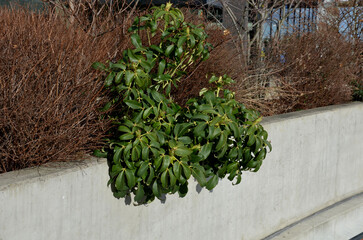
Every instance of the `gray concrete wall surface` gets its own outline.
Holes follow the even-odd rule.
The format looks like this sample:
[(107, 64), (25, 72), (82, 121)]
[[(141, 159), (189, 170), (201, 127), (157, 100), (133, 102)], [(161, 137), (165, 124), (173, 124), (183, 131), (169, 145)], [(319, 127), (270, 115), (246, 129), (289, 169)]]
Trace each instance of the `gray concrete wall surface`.
[(363, 192), (363, 103), (352, 103), (344, 105), (334, 106), (292, 113), (266, 118), (262, 123), (269, 133), (269, 137), (272, 142), (273, 150), (267, 157), (258, 173), (244, 173), (241, 184), (233, 187), (228, 180), (222, 180), (212, 192), (206, 190), (198, 191), (196, 182), (191, 180), (189, 193), (183, 200), (175, 196), (168, 196), (165, 204), (157, 201), (145, 206), (128, 205), (122, 200), (115, 199), (106, 184), (108, 180), (106, 159), (91, 158), (87, 161), (54, 165), (0, 174), (0, 240), (84, 239), (167, 240), (172, 239), (205, 240), (203, 239), (230, 240), (234, 239), (247, 240), (261, 239), (330, 205)]
[[(307, 239), (312, 240), (346, 240), (351, 239), (363, 232), (363, 193), (362, 193), (336, 203), (305, 218), (263, 239), (264, 240), (303, 240)], [(361, 238), (356, 239), (361, 240)]]

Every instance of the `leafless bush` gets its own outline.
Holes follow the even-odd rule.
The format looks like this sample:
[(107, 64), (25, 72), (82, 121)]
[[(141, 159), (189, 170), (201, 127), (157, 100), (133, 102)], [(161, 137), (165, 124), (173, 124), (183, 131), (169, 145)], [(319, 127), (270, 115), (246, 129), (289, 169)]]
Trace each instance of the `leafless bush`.
[(290, 65), (281, 72), (280, 76), (285, 82), (293, 87), (300, 94), (295, 94), (293, 101), (290, 102), (290, 108), (295, 109), (305, 109), (341, 103), (351, 100), (351, 88), (350, 83), (358, 78), (357, 74), (359, 66), (357, 62), (357, 55), (352, 44), (344, 39), (344, 37), (338, 33), (327, 29), (311, 33), (307, 33), (301, 36), (293, 35), (289, 37), (280, 44), (280, 54), (284, 56), (285, 61), (282, 65)]
[(132, 19), (132, 18), (137, 11), (136, 7), (137, 7), (138, 0), (127, 1), (125, 0), (102, 1), (98, 0), (41, 0), (46, 3), (57, 12), (57, 14), (61, 16), (66, 20), (68, 24), (77, 26), (87, 33), (95, 37), (101, 36), (106, 33), (110, 32), (117, 28), (121, 29), (123, 34), (127, 34), (128, 24)]
[(243, 77), (239, 79), (236, 89), (238, 100), (239, 100), (259, 110), (265, 115), (271, 115), (293, 111), (343, 103), (351, 100), (351, 82), (361, 79), (361, 61), (358, 53), (362, 51), (362, 45), (358, 46), (346, 40), (344, 36), (330, 29), (321, 30), (309, 33), (298, 33), (286, 36), (277, 42), (273, 43), (273, 47), (263, 61), (264, 65), (256, 68), (251, 67)]
[(0, 162), (0, 173), (25, 167), (37, 165), (52, 161), (69, 160), (100, 146), (109, 123), (100, 120), (100, 115), (97, 110), (104, 104), (105, 99), (101, 97), (102, 81), (97, 79), (101, 73), (91, 70), (91, 64), (95, 61), (103, 61), (120, 57), (121, 51), (128, 47), (128, 40), (121, 27), (112, 30), (100, 36), (96, 37), (86, 32), (77, 25), (65, 24), (64, 19), (53, 11), (40, 14), (23, 10), (0, 8), (0, 15)]

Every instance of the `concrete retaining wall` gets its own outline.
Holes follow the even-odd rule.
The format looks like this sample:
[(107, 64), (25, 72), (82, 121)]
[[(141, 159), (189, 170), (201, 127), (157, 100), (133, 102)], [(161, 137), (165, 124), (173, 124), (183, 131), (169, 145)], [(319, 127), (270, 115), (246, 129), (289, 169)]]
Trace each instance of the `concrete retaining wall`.
[[(363, 233), (363, 193), (362, 193), (332, 205), (318, 212), (277, 232), (264, 239), (265, 240), (325, 240), (330, 239), (351, 240), (356, 234)], [(356, 240), (362, 240), (363, 238), (356, 238)]]
[[(147, 206), (126, 205), (124, 201), (113, 198), (111, 191), (106, 186), (108, 178), (106, 160), (92, 158), (84, 162), (61, 164), (7, 173), (0, 175), (0, 240), (35, 239), (83, 239), (168, 240), (241, 239), (250, 240), (263, 238), (332, 204), (363, 192), (363, 103), (352, 103), (345, 105), (335, 106), (281, 115), (264, 119), (263, 124), (268, 132), (273, 145), (273, 150), (266, 159), (258, 173), (245, 173), (241, 184), (233, 187), (228, 180), (222, 180), (213, 192), (205, 190), (197, 191), (196, 182), (191, 182), (190, 191), (184, 199), (180, 199), (176, 196), (168, 196), (165, 204), (156, 201)], [(352, 232), (351, 238), (360, 233)]]

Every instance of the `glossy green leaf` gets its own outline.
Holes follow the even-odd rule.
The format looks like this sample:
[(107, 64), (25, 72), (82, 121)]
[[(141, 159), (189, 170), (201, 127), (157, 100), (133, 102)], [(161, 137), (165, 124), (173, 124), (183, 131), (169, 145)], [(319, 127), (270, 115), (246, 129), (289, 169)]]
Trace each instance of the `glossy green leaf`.
[(181, 170), (180, 163), (177, 161), (176, 160), (173, 164), (173, 172), (176, 178), (179, 179), (180, 179), (181, 174)]
[(227, 142), (227, 135), (225, 131), (223, 131), (220, 135), (220, 137), (217, 145), (216, 146), (216, 151), (218, 151), (222, 149), (222, 147), (226, 146)]
[(217, 173), (220, 178), (223, 178), (225, 176), (227, 169), (227, 165), (229, 164), (225, 163), (219, 168)]
[(149, 104), (153, 107), (155, 104), (155, 102), (148, 96), (150, 95), (142, 94), (142, 98), (146, 100), (148, 103)]
[(118, 163), (114, 165), (113, 164), (110, 174), (111, 178), (112, 178), (118, 175), (122, 170), (122, 166)]
[(231, 172), (230, 173), (228, 177), (229, 180), (232, 181), (233, 181), (233, 180), (237, 174), (238, 172), (238, 170), (234, 170)]
[(207, 138), (209, 139), (213, 139), (220, 135), (221, 131), (220, 127), (209, 126), (208, 130), (209, 132), (209, 134)]
[(106, 158), (107, 156), (107, 152), (103, 152), (103, 151), (96, 149), (98, 150), (94, 150), (93, 155), (100, 158)]
[(165, 155), (163, 158), (162, 164), (161, 167), (160, 172), (164, 172), (169, 166), (171, 162), (171, 160), (169, 155)]
[(163, 161), (164, 158), (161, 156), (156, 158), (155, 157), (154, 163), (155, 169), (158, 169), (161, 165)]
[(268, 147), (270, 151), (272, 151), (272, 147), (270, 141), (265, 141), (265, 143)]
[(127, 49), (127, 53), (129, 54), (127, 54), (129, 58), (132, 62), (138, 63), (139, 61), (139, 60), (131, 49)]
[(178, 191), (180, 197), (182, 197), (186, 196), (186, 195), (188, 192), (188, 182), (185, 182), (185, 183), (181, 185)]
[(131, 162), (125, 159), (122, 159), (125, 164), (126, 164), (127, 168), (134, 170), (135, 169), (135, 165), (134, 162)]
[(257, 161), (257, 164), (254, 169), (253, 172), (257, 172), (260, 168), (262, 164), (262, 161)]
[(137, 85), (139, 87), (144, 89), (148, 84), (148, 76), (145, 76), (145, 72), (143, 70), (139, 69), (137, 70), (136, 71), (135, 78), (135, 82)]
[(237, 179), (236, 183), (232, 184), (234, 185), (237, 185), (241, 182), (242, 178), (242, 173), (240, 172), (239, 171), (237, 175)]
[(145, 69), (146, 73), (149, 73), (152, 69), (153, 66), (148, 62), (144, 60), (141, 60), (140, 65)]
[(254, 135), (254, 134), (256, 131), (256, 126), (253, 126), (249, 127), (246, 133), (248, 135)]
[(190, 47), (192, 48), (195, 46), (196, 40), (195, 42), (195, 37), (192, 35), (189, 36), (190, 43)]
[(160, 153), (158, 149), (152, 147), (150, 148), (153, 154), (154, 158), (158, 158), (160, 155)]
[(200, 151), (198, 155), (200, 155), (202, 158), (202, 160), (207, 159), (210, 154), (212, 150), (213, 145), (212, 143), (208, 143), (202, 146)]
[(125, 173), (127, 181), (127, 183), (129, 187), (129, 188), (133, 188), (135, 186), (136, 182), (135, 176), (132, 170), (128, 169), (126, 169)]
[(115, 78), (115, 83), (118, 84), (120, 83), (123, 77), (124, 72), (118, 72)]
[(177, 57), (181, 57), (182, 53), (183, 55), (183, 50), (182, 46), (181, 46), (177, 48), (175, 52), (175, 56)]
[(129, 37), (131, 38), (131, 43), (137, 48), (141, 48), (142, 46), (141, 39), (139, 35), (137, 34), (133, 34)]
[(133, 100), (124, 100), (124, 101), (126, 104), (127, 105), (131, 108), (134, 109), (142, 109), (142, 107), (141, 103), (137, 102), (139, 101)]
[(255, 168), (257, 166), (258, 162), (259, 161), (250, 160), (247, 165), (248, 168)]
[(170, 45), (166, 48), (165, 53), (166, 56), (169, 56), (174, 49), (175, 45), (173, 44), (171, 45)]
[(252, 158), (250, 149), (249, 148), (245, 148), (243, 151), (243, 162), (245, 163), (249, 162), (251, 158)]
[(259, 152), (258, 153), (255, 159), (257, 161), (263, 161), (261, 160), (265, 159), (266, 151), (266, 149), (263, 149)]
[(131, 133), (131, 131), (127, 126), (121, 125), (118, 127), (118, 131), (122, 132)]
[(239, 139), (241, 134), (239, 130), (238, 126), (236, 122), (231, 122), (229, 123), (228, 124), (228, 125), (231, 129), (233, 132), (235, 139)]
[(130, 140), (134, 138), (134, 135), (131, 133), (127, 133), (122, 135), (118, 138), (122, 141)]
[(187, 136), (182, 136), (184, 137), (178, 137), (178, 141), (182, 142), (183, 144), (187, 145), (192, 143), (192, 139), (191, 138)]
[(149, 186), (154, 178), (155, 174), (154, 168), (151, 166), (149, 166), (149, 174), (147, 178), (146, 182), (147, 186), (148, 184)]
[(179, 38), (177, 43), (177, 47), (180, 48), (184, 43), (187, 39), (187, 36), (183, 36)]
[(119, 70), (119, 69), (124, 70), (126, 70), (126, 68), (125, 64), (121, 63), (115, 63), (110, 65), (111, 68)]
[(155, 101), (159, 103), (160, 102), (164, 99), (164, 96), (158, 92), (153, 90), (152, 89), (151, 94)]
[(256, 136), (255, 145), (255, 151), (253, 152), (257, 153), (261, 147), (262, 145), (262, 143), (259, 137)]
[(267, 130), (266, 132), (264, 129), (261, 133), (261, 137), (262, 136), (264, 140), (267, 140), (268, 136)]
[(200, 113), (196, 114), (191, 118), (194, 119), (200, 119), (205, 121), (209, 121), (210, 119), (209, 115)]
[(176, 183), (177, 179), (176, 178), (171, 170), (168, 170), (168, 173), (170, 181), (169, 183), (170, 185), (168, 186), (173, 187), (174, 187)]
[(187, 166), (183, 164), (180, 166), (182, 166), (183, 172), (186, 179), (189, 179), (191, 175), (191, 168), (190, 170), (189, 166)]
[(154, 14), (155, 19), (157, 19), (161, 17), (165, 14), (166, 14), (166, 11), (156, 11)]
[(238, 162), (232, 162), (234, 163), (230, 163), (227, 167), (227, 172), (231, 172), (237, 169), (238, 169)]
[(196, 28), (191, 31), (200, 38), (203, 39), (204, 37), (203, 30), (198, 28)]
[(200, 169), (196, 168), (193, 168), (191, 169), (193, 177), (195, 178), (202, 187), (206, 185), (206, 179), (204, 174)]
[(110, 87), (112, 84), (114, 80), (116, 74), (114, 73), (116, 72), (110, 72), (108, 76), (106, 77), (105, 82), (105, 87)]
[(158, 23), (155, 21), (151, 21), (150, 23), (150, 27), (152, 34), (152, 36), (154, 36), (156, 29), (157, 31)]
[(131, 159), (132, 161), (136, 161), (140, 159), (140, 150), (136, 147), (138, 146), (134, 147), (133, 147), (131, 151)]
[(146, 109), (145, 110), (143, 113), (143, 119), (145, 119), (149, 117), (153, 110), (152, 107), (150, 107)]
[(249, 146), (249, 147), (253, 145), (255, 143), (256, 139), (257, 138), (253, 135), (249, 135), (248, 142), (247, 141), (247, 146)]
[(136, 192), (134, 199), (134, 201), (139, 202), (141, 202), (145, 195), (145, 192), (143, 186), (139, 181), (138, 184)]
[(163, 58), (159, 63), (158, 70), (158, 75), (162, 75), (164, 72), (166, 66), (166, 62)]
[(214, 175), (214, 176), (210, 178), (206, 184), (206, 188), (209, 190), (212, 190), (218, 183), (219, 179), (217, 175)]
[(152, 191), (155, 196), (159, 198), (161, 197), (161, 196), (158, 184), (156, 180), (155, 180), (152, 186)]
[(127, 195), (128, 191), (126, 190), (122, 190), (124, 191), (113, 192), (113, 196), (118, 199), (121, 198), (125, 197)]
[(197, 49), (199, 54), (203, 52), (204, 48), (203, 43), (204, 42), (200, 41), (197, 46)]
[(143, 178), (144, 179), (147, 173), (148, 167), (149, 167), (149, 163), (145, 161), (145, 162), (142, 163), (137, 172), (137, 174), (138, 176)]
[(195, 128), (193, 132), (195, 136), (199, 136), (204, 137), (205, 135), (205, 134), (204, 130), (207, 125), (207, 123), (206, 122), (202, 122), (198, 124)]
[(143, 160), (147, 160), (149, 159), (149, 155), (150, 149), (148, 146), (146, 146), (142, 148), (142, 153), (141, 155)]
[(178, 146), (175, 150), (175, 154), (178, 156), (182, 157), (189, 156), (193, 151), (188, 148), (184, 146)]
[[(160, 148), (160, 143), (156, 141), (153, 139), (152, 139), (150, 143), (151, 146), (156, 148)], [(151, 138), (152, 135), (147, 136)]]
[(155, 45), (151, 45), (150, 48), (158, 52), (159, 53), (163, 53), (163, 50), (159, 47)]
[(234, 148), (231, 149), (228, 154), (228, 158), (232, 159), (236, 159), (236, 158), (238, 155), (238, 149), (234, 147)]
[(126, 85), (130, 85), (133, 79), (135, 74), (133, 73), (135, 72), (127, 71), (125, 73), (125, 83)]
[(116, 163), (120, 161), (120, 157), (122, 149), (121, 147), (117, 146), (116, 146), (114, 150), (113, 162)]
[(168, 182), (167, 175), (167, 171), (164, 171), (161, 175), (160, 181), (161, 180), (162, 187), (166, 189), (167, 187), (168, 189)]
[(115, 184), (116, 189), (119, 190), (123, 189), (126, 185), (125, 178), (125, 171), (122, 171), (118, 176), (116, 179)]

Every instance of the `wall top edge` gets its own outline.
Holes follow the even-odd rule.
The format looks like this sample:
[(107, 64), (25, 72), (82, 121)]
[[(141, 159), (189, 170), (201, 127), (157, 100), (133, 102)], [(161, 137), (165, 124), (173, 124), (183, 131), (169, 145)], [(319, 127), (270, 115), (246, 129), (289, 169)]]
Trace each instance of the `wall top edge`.
[(0, 175), (0, 192), (12, 186), (21, 184), (25, 182), (28, 183), (39, 181), (44, 181), (45, 179), (65, 175), (74, 172), (83, 170), (90, 167), (95, 166), (102, 164), (106, 164), (107, 160), (104, 158), (99, 158), (91, 156), (86, 156), (84, 160), (77, 160), (65, 162), (58, 162), (50, 163), (40, 166), (23, 169), (15, 171), (7, 172)]
[(329, 112), (335, 111), (352, 108), (363, 108), (363, 102), (351, 102), (347, 103), (338, 105), (333, 105), (322, 107), (311, 109), (286, 113), (273, 116), (265, 117), (264, 117), (262, 121), (262, 125), (265, 125), (277, 122), (299, 118), (305, 117), (322, 114)]

